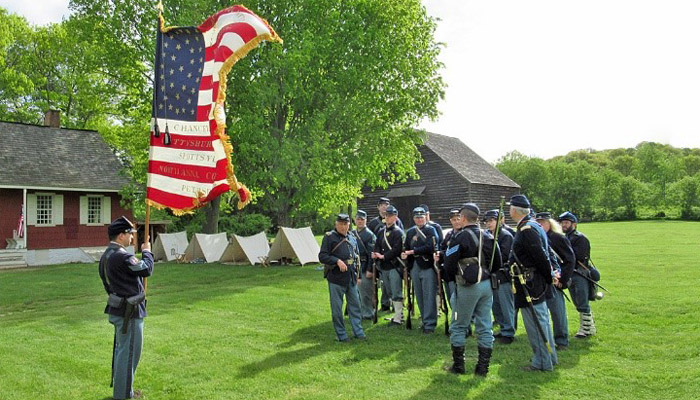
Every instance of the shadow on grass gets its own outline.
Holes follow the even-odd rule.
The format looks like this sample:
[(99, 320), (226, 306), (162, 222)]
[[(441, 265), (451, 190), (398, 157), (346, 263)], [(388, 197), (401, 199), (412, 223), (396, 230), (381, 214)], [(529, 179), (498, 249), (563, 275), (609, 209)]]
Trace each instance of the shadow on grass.
[[(389, 326), (387, 321), (381, 321), (375, 325), (368, 321), (363, 321), (363, 328), (368, 339), (364, 341), (353, 339), (347, 343), (341, 343), (336, 340), (329, 313), (327, 322), (305, 327), (293, 332), (286, 342), (279, 344), (280, 350), (261, 360), (241, 366), (237, 377), (242, 378), (253, 378), (267, 371), (299, 363), (326, 353), (333, 352), (343, 353), (344, 365), (350, 365), (354, 363), (368, 360), (392, 364), (389, 368), (381, 369), (384, 374), (401, 374), (411, 369), (422, 370), (442, 359), (443, 355), (438, 349), (449, 348), (448, 340), (441, 332), (426, 336), (418, 327), (420, 322), (414, 318), (414, 329), (408, 330), (404, 327)], [(345, 319), (346, 330), (350, 330), (348, 318)], [(416, 352), (417, 348), (424, 349), (424, 352)], [(352, 352), (349, 356), (345, 354), (348, 349)]]
[[(25, 321), (30, 314), (32, 319), (49, 318), (54, 322), (73, 326), (101, 317), (107, 300), (95, 265), (71, 264), (0, 274), (0, 317), (8, 324)], [(233, 266), (221, 264), (186, 264), (156, 263), (154, 275), (148, 278), (148, 312), (153, 315), (164, 315), (182, 310), (194, 303), (245, 292), (253, 288), (278, 287), (280, 282), (300, 285), (307, 281), (316, 279), (315, 271), (297, 266), (286, 266), (265, 268), (251, 266)], [(289, 272), (298, 269), (298, 274)]]
[(438, 396), (448, 388), (459, 387), (467, 397), (484, 398), (538, 398), (539, 387), (560, 378), (560, 370), (574, 368), (579, 364), (581, 357), (588, 353), (594, 344), (588, 339), (572, 339), (568, 350), (557, 353), (559, 362), (553, 372), (523, 372), (522, 367), (529, 365), (532, 352), (527, 336), (524, 331), (520, 331), (514, 343), (507, 345), (495, 343), (491, 361), (489, 374), (486, 378), (476, 377), (473, 373), (477, 360), (477, 347), (474, 337), (468, 337), (465, 350), (466, 365), (466, 374), (461, 376), (450, 373), (446, 370), (452, 363), (451, 353), (447, 342), (444, 356), (445, 362), (443, 366), (444, 373), (432, 375), (430, 384), (422, 390), (414, 394), (410, 399), (423, 399)]

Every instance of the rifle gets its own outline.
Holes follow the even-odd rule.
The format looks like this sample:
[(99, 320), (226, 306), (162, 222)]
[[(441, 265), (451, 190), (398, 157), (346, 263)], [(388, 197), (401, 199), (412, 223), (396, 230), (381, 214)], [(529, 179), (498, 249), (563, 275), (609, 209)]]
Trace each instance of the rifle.
[(377, 324), (378, 306), (378, 284), (377, 273), (376, 262), (373, 262), (373, 304), (374, 308), (373, 319), (373, 324)]
[(411, 289), (411, 284), (410, 275), (408, 272), (408, 268), (405, 267), (405, 264), (402, 263), (404, 266), (403, 278), (406, 289), (407, 305), (407, 318), (406, 329), (412, 329), (412, 323), (411, 316), (413, 309), (413, 305), (411, 299), (412, 290)]
[[(498, 276), (493, 271), (493, 264), (496, 250), (498, 242), (498, 237), (500, 229), (500, 219), (503, 213), (503, 209), (505, 201), (505, 196), (501, 196), (500, 201), (498, 213), (496, 221), (496, 226), (494, 232), (494, 242), (492, 248), (492, 252), (490, 261), (489, 266), (489, 270), (492, 290), (497, 290), (500, 284), (498, 280)], [(501, 265), (499, 269), (503, 266)]]
[[(444, 290), (441, 271), (438, 266), (438, 262), (434, 260), (434, 268), (437, 274), (437, 278), (438, 292), (440, 300), (440, 307), (443, 312), (445, 316), (445, 335), (449, 335), (449, 312), (447, 308), (447, 303)], [(436, 249), (436, 240), (433, 236), (433, 245)]]
[(511, 274), (513, 277), (517, 276), (523, 290), (528, 305), (526, 308), (529, 310), (537, 329), (539, 335), (545, 344), (548, 351), (551, 355), (552, 350), (544, 331), (537, 317), (534, 309), (534, 305), (531, 298), (528, 290), (526, 284), (524, 277), (520, 268), (520, 263), (518, 258), (514, 251), (512, 253), (516, 261), (511, 265)]
[[(609, 293), (611, 292), (597, 282), (587, 276), (576, 269), (574, 269), (574, 273), (576, 273), (583, 277), (585, 279), (599, 287), (601, 289)], [(579, 261), (576, 262), (583, 267), (583, 268), (588, 269)]]
[[(407, 329), (412, 329), (411, 317), (411, 313), (413, 306), (411, 302), (411, 295), (410, 282), (408, 272), (408, 268), (403, 260), (399, 256), (395, 258), (402, 266), (404, 271), (403, 274), (403, 278), (406, 289), (405, 290), (408, 306), (408, 310)], [(389, 251), (393, 249), (386, 236), (384, 233), (383, 237), (384, 241), (389, 249)], [(403, 240), (402, 245), (403, 247)]]

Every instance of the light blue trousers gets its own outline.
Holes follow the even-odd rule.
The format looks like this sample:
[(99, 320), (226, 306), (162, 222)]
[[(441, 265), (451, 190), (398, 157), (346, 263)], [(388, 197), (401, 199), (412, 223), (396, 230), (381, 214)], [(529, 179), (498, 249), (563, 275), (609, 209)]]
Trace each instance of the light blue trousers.
[[(557, 361), (557, 356), (551, 328), (549, 322), (549, 315), (546, 302), (536, 303), (532, 309), (526, 307), (521, 309), (521, 313), (529, 341), (534, 354), (531, 363), (532, 367), (542, 370), (548, 371), (552, 371)], [(539, 324), (545, 337), (543, 338), (535, 324)], [(546, 347), (545, 340), (550, 344), (551, 355)], [(535, 318), (533, 318), (533, 311), (534, 309)]]
[(122, 334), (122, 330), (125, 318), (117, 316), (109, 315), (109, 322), (115, 327), (115, 342), (113, 372), (113, 399), (125, 399), (133, 397), (133, 382), (136, 370), (139, 362), (142, 349), (143, 337), (143, 330), (144, 322), (142, 318), (134, 318), (130, 319), (128, 329), (126, 334)]
[(360, 295), (361, 309), (362, 318), (368, 319), (373, 318), (374, 314), (373, 296), (374, 298), (373, 278), (367, 278), (366, 274), (362, 274), (361, 281), (359, 288)]
[[(403, 286), (403, 275), (399, 273), (398, 269), (393, 269), (389, 270), (382, 270), (381, 275), (384, 282), (388, 290), (388, 294), (391, 301), (403, 301), (403, 294), (402, 290)], [(384, 285), (381, 289), (384, 290)]]
[(435, 330), (437, 322), (437, 305), (436, 301), (437, 291), (437, 274), (433, 268), (425, 269), (421, 269), (415, 261), (411, 273), (411, 278), (413, 282), (413, 288), (420, 312), (423, 326), (423, 330)]
[(458, 347), (464, 346), (466, 341), (466, 334), (473, 315), (475, 325), (478, 347), (492, 348), (494, 339), (492, 329), (491, 312), (493, 297), (489, 279), (487, 279), (479, 283), (468, 286), (464, 286), (457, 284), (455, 292), (453, 296), (453, 322), (450, 327), (450, 341), (451, 345)]
[(356, 281), (352, 280), (349, 285), (345, 286), (334, 284), (329, 282), (329, 292), (333, 326), (337, 336), (338, 340), (344, 340), (348, 338), (344, 323), (343, 302), (343, 297), (346, 298), (349, 318), (354, 336), (359, 337), (365, 336), (361, 323), (361, 316), (359, 296)]
[(555, 343), (558, 345), (568, 346), (569, 342), (568, 335), (568, 321), (564, 296), (563, 293), (552, 285), (550, 289), (552, 292), (552, 298), (546, 300), (547, 306), (551, 315), (554, 338)]
[(493, 306), (492, 308), (495, 320), (499, 324), (501, 335), (505, 337), (514, 337), (515, 333), (515, 327), (514, 322), (515, 315), (514, 298), (509, 281), (500, 284), (498, 289), (493, 291)]

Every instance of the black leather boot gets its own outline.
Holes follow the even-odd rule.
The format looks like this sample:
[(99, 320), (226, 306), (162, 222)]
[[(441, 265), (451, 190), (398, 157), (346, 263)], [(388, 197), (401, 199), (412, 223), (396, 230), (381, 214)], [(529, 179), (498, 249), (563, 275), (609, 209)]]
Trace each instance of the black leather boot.
[(456, 346), (452, 346), (453, 365), (450, 367), (449, 371), (456, 374), (465, 374), (465, 363), (464, 354), (465, 346), (458, 347)]
[(492, 353), (492, 348), (478, 347), (478, 361), (475, 368), (474, 374), (480, 376), (485, 376), (487, 375), (491, 357)]

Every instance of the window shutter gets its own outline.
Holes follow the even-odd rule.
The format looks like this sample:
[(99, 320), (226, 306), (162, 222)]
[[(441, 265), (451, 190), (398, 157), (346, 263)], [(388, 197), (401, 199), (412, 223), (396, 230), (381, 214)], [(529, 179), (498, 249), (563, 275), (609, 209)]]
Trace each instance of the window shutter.
[(105, 197), (102, 197), (102, 216), (101, 214), (102, 220), (102, 224), (106, 225), (110, 224), (111, 220), (111, 197), (107, 196), (103, 196)]
[(36, 225), (37, 215), (37, 203), (36, 194), (27, 194), (27, 201), (26, 208), (27, 216), (26, 214), (27, 221), (27, 225)]
[(87, 225), (88, 221), (88, 196), (80, 196), (79, 203), (80, 221), (80, 225)]
[(52, 224), (57, 226), (59, 225), (63, 225), (63, 211), (64, 213), (63, 206), (64, 204), (63, 199), (64, 195), (53, 195), (53, 219)]

